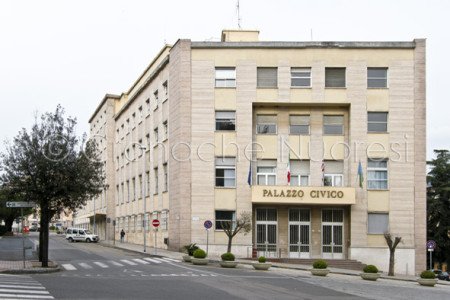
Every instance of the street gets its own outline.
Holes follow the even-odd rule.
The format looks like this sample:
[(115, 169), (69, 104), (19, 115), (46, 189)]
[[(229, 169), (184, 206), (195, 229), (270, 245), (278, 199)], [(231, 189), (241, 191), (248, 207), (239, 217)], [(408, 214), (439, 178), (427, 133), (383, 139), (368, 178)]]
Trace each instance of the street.
[[(431, 289), (422, 287), (415, 283), (390, 280), (380, 280), (376, 282), (363, 281), (359, 277), (331, 274), (325, 278), (311, 277), (310, 272), (272, 268), (269, 272), (255, 271), (249, 266), (242, 265), (237, 269), (224, 269), (213, 263), (207, 266), (195, 266), (174, 259), (145, 255), (91, 243), (69, 243), (61, 236), (50, 236), (50, 258), (58, 262), (62, 267), (62, 271), (57, 273), (29, 275), (10, 275), (0, 274), (0, 299), (167, 299), (316, 299), (424, 299), (431, 291), (434, 297), (448, 298), (450, 294), (450, 286), (437, 286)], [(32, 239), (38, 238), (32, 235)]]

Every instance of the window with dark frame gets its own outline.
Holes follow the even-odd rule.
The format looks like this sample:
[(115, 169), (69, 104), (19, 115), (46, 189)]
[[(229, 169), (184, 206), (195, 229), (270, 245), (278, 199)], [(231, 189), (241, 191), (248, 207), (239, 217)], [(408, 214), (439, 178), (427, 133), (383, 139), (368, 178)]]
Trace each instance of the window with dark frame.
[(311, 87), (311, 68), (291, 68), (291, 87)]
[(292, 135), (309, 135), (310, 127), (310, 116), (308, 115), (291, 115), (289, 116), (290, 120), (290, 128), (289, 133)]
[(344, 133), (344, 116), (342, 115), (324, 115), (323, 118), (323, 134), (326, 135), (343, 135)]
[(235, 111), (216, 111), (215, 115), (216, 129), (215, 127), (216, 130), (225, 131), (234, 131), (235, 129)]
[(215, 230), (222, 230), (224, 229), (223, 224), (223, 222), (232, 222), (233, 224), (233, 228), (234, 228), (236, 221), (236, 215), (235, 211), (228, 211), (220, 210), (216, 210), (215, 213)]
[(387, 132), (387, 128), (388, 114), (387, 112), (368, 112), (368, 132)]
[(370, 88), (387, 88), (387, 74), (388, 68), (367, 68), (367, 87)]
[(234, 188), (236, 185), (236, 162), (234, 157), (220, 157), (215, 159), (215, 186), (220, 187), (229, 187)]
[(257, 115), (257, 134), (276, 134), (277, 132), (277, 116), (275, 115)]
[(275, 67), (258, 67), (257, 70), (257, 87), (260, 88), (277, 88), (278, 84), (278, 80), (277, 76), (278, 76), (277, 68)]
[(325, 87), (328, 88), (342, 88), (346, 87), (346, 68), (325, 68)]

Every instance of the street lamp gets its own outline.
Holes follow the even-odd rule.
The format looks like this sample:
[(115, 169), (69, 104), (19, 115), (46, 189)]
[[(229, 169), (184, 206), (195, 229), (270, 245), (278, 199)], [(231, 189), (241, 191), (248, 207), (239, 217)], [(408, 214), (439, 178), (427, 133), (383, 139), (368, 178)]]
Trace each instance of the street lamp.
[(143, 158), (144, 162), (143, 167), (142, 184), (141, 188), (142, 188), (143, 208), (144, 213), (143, 224), (143, 251), (145, 254), (146, 250), (146, 227), (147, 223), (146, 216), (146, 183), (148, 182), (148, 178), (146, 178), (146, 150), (147, 150), (146, 146), (139, 144), (139, 147), (142, 152), (143, 150)]

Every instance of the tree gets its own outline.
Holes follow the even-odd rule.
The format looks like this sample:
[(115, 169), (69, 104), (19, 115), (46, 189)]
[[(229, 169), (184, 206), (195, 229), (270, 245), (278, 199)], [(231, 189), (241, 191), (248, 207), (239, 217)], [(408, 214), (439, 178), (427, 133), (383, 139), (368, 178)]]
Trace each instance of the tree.
[(52, 217), (64, 209), (74, 210), (85, 204), (86, 200), (99, 194), (102, 190), (104, 179), (102, 168), (104, 164), (97, 158), (96, 145), (94, 141), (86, 141), (85, 137), (81, 138), (77, 137), (75, 133), (76, 119), (70, 117), (64, 118), (64, 109), (58, 105), (54, 113), (46, 113), (36, 120), (29, 132), (25, 129), (21, 130), (11, 143), (7, 144), (6, 152), (1, 155), (0, 163), (3, 172), (0, 178), (0, 184), (5, 185), (22, 201), (33, 201), (38, 204), (40, 211), (39, 259), (44, 267), (48, 266), (49, 223)]
[(450, 238), (449, 234), (450, 228), (450, 154), (448, 150), (434, 150), (436, 158), (426, 163), (432, 167), (427, 177), (428, 186), (427, 191), (427, 238), (431, 240), (435, 240), (437, 246), (434, 252), (435, 259), (441, 263), (445, 262), (450, 265)]
[(225, 233), (228, 237), (228, 241), (227, 252), (231, 252), (232, 242), (232, 240), (236, 234), (242, 231), (246, 234), (251, 231), (251, 226), (252, 218), (251, 213), (247, 212), (242, 212), (238, 218), (234, 221), (220, 221), (220, 224)]
[(401, 241), (401, 237), (395, 237), (393, 241), (392, 237), (390, 233), (384, 233), (384, 237), (388, 246), (390, 252), (389, 263), (389, 267), (388, 276), (394, 276), (395, 258), (395, 251), (397, 246), (400, 242)]

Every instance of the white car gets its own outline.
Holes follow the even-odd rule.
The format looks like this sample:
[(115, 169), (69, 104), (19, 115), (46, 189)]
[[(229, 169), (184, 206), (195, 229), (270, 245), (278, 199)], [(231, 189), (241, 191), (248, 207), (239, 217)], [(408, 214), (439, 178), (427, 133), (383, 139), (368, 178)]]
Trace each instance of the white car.
[(99, 241), (99, 237), (88, 230), (84, 229), (74, 228), (67, 228), (65, 237), (69, 242), (84, 241), (89, 243), (92, 242), (97, 242)]

